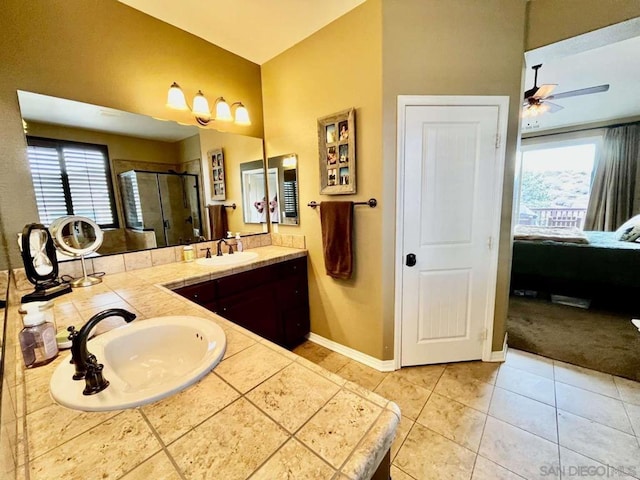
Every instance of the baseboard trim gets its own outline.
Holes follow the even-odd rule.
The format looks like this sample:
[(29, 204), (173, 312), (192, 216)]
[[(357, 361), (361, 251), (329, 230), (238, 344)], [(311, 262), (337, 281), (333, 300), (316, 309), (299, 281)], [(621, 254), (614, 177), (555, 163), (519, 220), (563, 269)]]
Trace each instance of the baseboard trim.
[(384, 361), (368, 355), (356, 350), (311, 332), (308, 336), (308, 340), (319, 345), (341, 354), (349, 358), (382, 372), (389, 372), (395, 370), (395, 364), (394, 360), (388, 360)]
[(505, 333), (505, 335), (503, 345), (503, 349), (499, 351), (492, 351), (490, 357), (488, 361), (491, 362), (502, 362), (506, 361), (506, 357), (508, 349), (507, 341), (508, 335), (508, 333)]

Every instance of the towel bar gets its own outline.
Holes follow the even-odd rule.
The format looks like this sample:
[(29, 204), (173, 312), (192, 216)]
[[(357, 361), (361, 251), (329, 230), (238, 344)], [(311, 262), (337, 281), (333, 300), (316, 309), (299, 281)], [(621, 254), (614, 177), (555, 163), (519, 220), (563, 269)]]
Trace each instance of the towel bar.
[(230, 205), (224, 205), (225, 208), (232, 208), (234, 211), (236, 208), (236, 203), (234, 203)]
[[(374, 198), (372, 198), (365, 202), (355, 202), (352, 204), (357, 205), (367, 205), (372, 208), (375, 208), (377, 205), (377, 200)], [(315, 201), (311, 201), (306, 205), (308, 206), (315, 209), (317, 207), (321, 205), (322, 204)]]

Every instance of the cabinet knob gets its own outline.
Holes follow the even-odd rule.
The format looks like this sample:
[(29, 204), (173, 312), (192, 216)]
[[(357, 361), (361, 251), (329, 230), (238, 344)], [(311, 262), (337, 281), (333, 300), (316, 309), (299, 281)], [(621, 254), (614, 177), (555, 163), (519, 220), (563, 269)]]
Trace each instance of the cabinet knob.
[(199, 298), (199, 294), (196, 293), (192, 296), (195, 298)]

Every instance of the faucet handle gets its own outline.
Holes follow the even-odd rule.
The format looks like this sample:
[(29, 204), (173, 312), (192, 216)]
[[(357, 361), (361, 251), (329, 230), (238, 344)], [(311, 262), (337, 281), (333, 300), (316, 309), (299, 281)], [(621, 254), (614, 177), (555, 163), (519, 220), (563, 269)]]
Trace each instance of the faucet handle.
[(233, 249), (233, 245), (232, 244), (228, 244), (228, 254), (232, 254), (234, 253)]
[(87, 370), (85, 376), (85, 388), (83, 391), (83, 395), (93, 395), (103, 390), (109, 386), (109, 381), (104, 378), (102, 372), (104, 367), (103, 364), (97, 364), (97, 358), (93, 355), (89, 355), (87, 362)]
[[(72, 342), (77, 337), (79, 333), (76, 329), (74, 325), (67, 327), (67, 331), (69, 332), (67, 339)], [(73, 354), (69, 363), (74, 365), (75, 361), (73, 356)]]

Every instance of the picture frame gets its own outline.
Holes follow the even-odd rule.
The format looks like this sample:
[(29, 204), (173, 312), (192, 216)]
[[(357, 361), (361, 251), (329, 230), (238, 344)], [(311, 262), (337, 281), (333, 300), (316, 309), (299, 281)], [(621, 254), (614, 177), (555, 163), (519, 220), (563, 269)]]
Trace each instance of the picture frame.
[(320, 194), (332, 195), (351, 194), (356, 194), (356, 151), (355, 108), (346, 110), (317, 119), (318, 132), (320, 182)]
[(208, 150), (207, 155), (210, 168), (210, 184), (211, 188), (210, 192), (211, 200), (217, 201), (226, 200), (226, 180), (224, 158), (224, 154), (222, 148)]

